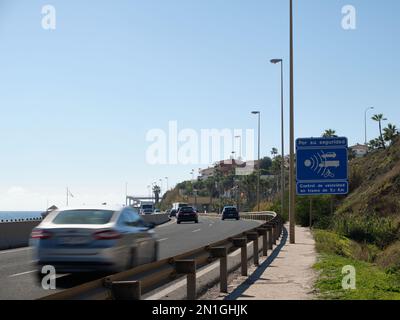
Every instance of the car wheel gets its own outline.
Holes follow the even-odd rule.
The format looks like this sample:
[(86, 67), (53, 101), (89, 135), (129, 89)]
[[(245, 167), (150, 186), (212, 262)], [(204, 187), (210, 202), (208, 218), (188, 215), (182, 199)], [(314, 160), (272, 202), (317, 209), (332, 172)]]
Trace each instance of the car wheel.
[(197, 220), (195, 220), (196, 225), (198, 223), (200, 222)]
[(178, 221), (177, 220), (177, 224), (180, 224), (182, 222)]

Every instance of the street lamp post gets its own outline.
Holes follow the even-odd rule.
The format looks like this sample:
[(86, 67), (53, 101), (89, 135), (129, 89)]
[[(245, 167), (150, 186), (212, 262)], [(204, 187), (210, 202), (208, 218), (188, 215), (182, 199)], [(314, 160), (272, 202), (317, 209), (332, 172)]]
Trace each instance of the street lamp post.
[(165, 176), (166, 182), (166, 191), (170, 190), (169, 189), (169, 183), (168, 179), (170, 178), (166, 177)]
[(160, 183), (160, 195), (162, 195), (163, 185), (163, 180), (161, 179), (159, 179)]
[(284, 160), (284, 109), (284, 101), (283, 80), (283, 59), (274, 59), (270, 61), (272, 62), (270, 63), (276, 64), (280, 63), (281, 67), (281, 151), (282, 155), (281, 172), (281, 214), (283, 214), (284, 210), (284, 201), (285, 185), (285, 181)]
[(127, 205), (128, 201), (128, 182), (126, 182), (125, 185), (125, 205)]
[(257, 209), (259, 213), (260, 209), (260, 124), (261, 112), (259, 111), (253, 111), (252, 114), (257, 115), (258, 115), (258, 155), (257, 172), (258, 170), (257, 179)]
[(293, 40), (293, 0), (290, 0), (290, 179), (289, 188), (290, 192), (289, 201), (289, 219), (290, 239), (290, 243), (293, 244), (295, 243), (295, 189), (295, 176), (294, 159), (295, 155), (294, 148), (294, 91), (294, 73)]
[(365, 144), (366, 146), (368, 142), (367, 139), (367, 112), (370, 110), (374, 109), (374, 107), (370, 107), (366, 109), (364, 113), (364, 120), (365, 136)]

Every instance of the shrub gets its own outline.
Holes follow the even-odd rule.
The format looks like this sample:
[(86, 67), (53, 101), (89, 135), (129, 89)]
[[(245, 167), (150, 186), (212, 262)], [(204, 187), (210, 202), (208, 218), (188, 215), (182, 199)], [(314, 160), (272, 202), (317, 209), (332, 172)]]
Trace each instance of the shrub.
[(344, 237), (329, 231), (321, 230), (315, 230), (313, 232), (316, 244), (316, 249), (319, 253), (339, 255), (345, 257), (352, 257), (352, 245), (350, 240)]
[(327, 229), (330, 227), (332, 218), (331, 211), (331, 204), (332, 198), (329, 196), (313, 196), (311, 197), (297, 197), (296, 202), (296, 222), (304, 227), (309, 226), (310, 214), (310, 201), (312, 198), (312, 215), (313, 227), (321, 229)]
[(378, 256), (376, 261), (378, 265), (384, 268), (388, 271), (391, 272), (396, 272), (400, 271), (400, 241), (398, 241), (393, 244), (381, 253)]
[(398, 239), (399, 224), (395, 222), (392, 218), (386, 217), (380, 217), (376, 215), (363, 215), (363, 216), (351, 214), (336, 216), (333, 225), (334, 230), (340, 234), (358, 242), (365, 243), (374, 244), (381, 248), (383, 248)]

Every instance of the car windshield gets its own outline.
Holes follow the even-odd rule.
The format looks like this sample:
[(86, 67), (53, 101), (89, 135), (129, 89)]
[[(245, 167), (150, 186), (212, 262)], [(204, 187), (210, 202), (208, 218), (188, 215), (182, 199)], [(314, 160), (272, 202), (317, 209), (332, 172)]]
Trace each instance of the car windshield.
[(236, 208), (225, 208), (225, 212), (230, 213), (236, 213), (237, 212)]
[(93, 225), (97, 224), (101, 225), (109, 222), (115, 211), (107, 210), (65, 210), (67, 211), (62, 211), (58, 213), (52, 222), (55, 224), (84, 224)]

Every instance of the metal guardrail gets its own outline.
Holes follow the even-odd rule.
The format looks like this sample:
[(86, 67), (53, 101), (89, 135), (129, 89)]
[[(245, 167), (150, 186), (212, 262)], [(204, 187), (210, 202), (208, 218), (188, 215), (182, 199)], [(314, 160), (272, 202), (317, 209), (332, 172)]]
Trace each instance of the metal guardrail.
[[(71, 288), (58, 293), (47, 296), (38, 300), (140, 300), (143, 295), (171, 282), (184, 275), (187, 277), (187, 300), (195, 300), (197, 296), (196, 283), (196, 271), (201, 268), (219, 259), (220, 263), (220, 292), (227, 292), (227, 279), (228, 275), (227, 264), (228, 254), (241, 249), (241, 272), (243, 276), (247, 276), (248, 261), (247, 252), (247, 243), (253, 242), (253, 256), (253, 263), (258, 266), (259, 252), (259, 237), (263, 237), (262, 246), (262, 253), (265, 257), (282, 234), (283, 222), (280, 216), (273, 212), (261, 212), (259, 213), (245, 213), (240, 215), (242, 219), (260, 220), (265, 222), (257, 227), (228, 238), (179, 255), (148, 264), (139, 266), (129, 270)], [(219, 216), (212, 214), (206, 214), (210, 216)]]

